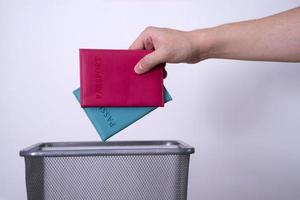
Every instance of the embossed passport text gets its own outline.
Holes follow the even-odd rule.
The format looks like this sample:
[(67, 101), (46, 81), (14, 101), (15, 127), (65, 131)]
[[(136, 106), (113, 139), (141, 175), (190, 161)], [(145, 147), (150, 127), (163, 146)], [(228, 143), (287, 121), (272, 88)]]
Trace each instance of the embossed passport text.
[[(136, 121), (149, 113), (158, 107), (86, 107), (88, 108), (83, 108), (86, 114), (90, 120), (97, 131), (103, 142), (120, 131)], [(166, 89), (164, 87), (164, 102), (172, 101), (172, 98)], [(73, 93), (79, 102), (80, 100), (80, 89), (76, 89)]]
[(163, 65), (159, 65), (149, 72), (141, 75), (136, 74), (134, 71), (134, 67), (136, 63), (151, 51), (147, 50), (112, 50), (80, 49), (80, 101), (82, 107), (96, 107), (100, 106), (113, 107), (121, 107), (136, 106), (140, 107), (149, 106), (164, 106), (163, 95)]

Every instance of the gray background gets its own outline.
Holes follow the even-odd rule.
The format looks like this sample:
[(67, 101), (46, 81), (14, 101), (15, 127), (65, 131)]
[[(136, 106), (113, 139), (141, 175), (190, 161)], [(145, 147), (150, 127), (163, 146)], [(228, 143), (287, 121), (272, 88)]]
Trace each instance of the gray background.
[[(72, 141), (99, 140), (97, 133), (73, 96), (71, 92), (79, 86), (78, 48), (127, 48), (142, 30), (149, 25), (168, 27), (186, 30), (218, 25), (224, 23), (266, 16), (287, 9), (300, 5), (300, 1), (292, 0), (262, 0), (242, 1), (238, 0), (224, 1), (219, 0), (189, 1), (170, 0), (158, 1), (121, 0), (101, 1), (24, 1), (0, 0), (0, 131), (1, 135), (0, 144), (0, 200), (20, 200), (26, 197), (23, 159), (18, 156), (19, 150), (33, 143), (51, 141)], [(191, 160), (188, 199), (223, 200), (247, 200), (300, 199), (300, 135), (300, 71), (299, 64), (218, 60), (208, 60), (194, 65), (179, 64), (166, 66), (169, 74), (164, 83), (174, 98), (165, 108), (160, 108), (115, 136), (110, 140), (139, 140), (180, 139), (192, 145), (197, 149)]]

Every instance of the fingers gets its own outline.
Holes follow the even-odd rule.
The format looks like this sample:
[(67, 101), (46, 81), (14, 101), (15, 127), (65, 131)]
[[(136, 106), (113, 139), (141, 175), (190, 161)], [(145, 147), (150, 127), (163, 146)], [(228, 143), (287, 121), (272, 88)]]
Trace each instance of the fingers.
[(131, 45), (129, 48), (130, 49), (146, 49), (150, 50), (154, 49), (153, 43), (151, 37), (151, 33), (155, 27), (152, 27), (150, 26), (146, 28), (137, 38)]
[(144, 36), (141, 35), (139, 36), (138, 37), (134, 42), (133, 42), (129, 48), (130, 49), (134, 50), (135, 49), (144, 49), (144, 45), (142, 37)]
[(141, 74), (146, 72), (150, 70), (154, 67), (161, 63), (164, 63), (164, 59), (163, 54), (158, 50), (156, 50), (151, 53), (147, 55), (139, 61), (136, 65), (134, 69), (136, 73)]
[[(136, 65), (134, 69), (136, 73), (141, 74), (147, 72), (153, 68), (154, 67), (161, 63), (164, 63), (164, 59), (163, 54), (160, 49), (155, 49), (155, 47), (153, 41), (152, 42), (153, 31), (156, 30), (156, 27), (147, 27), (130, 46), (129, 49), (139, 49), (155, 50), (153, 52), (147, 55), (139, 61)], [(164, 77), (166, 77), (166, 72), (164, 69)]]
[(155, 49), (154, 46), (153, 42), (151, 37), (148, 37), (143, 40), (144, 46), (145, 49), (150, 50), (154, 50)]

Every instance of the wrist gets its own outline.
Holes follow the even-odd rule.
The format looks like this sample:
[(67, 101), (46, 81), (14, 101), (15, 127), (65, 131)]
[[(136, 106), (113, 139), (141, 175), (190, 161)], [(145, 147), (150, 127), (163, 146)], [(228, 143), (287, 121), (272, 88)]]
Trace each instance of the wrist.
[(191, 41), (192, 45), (195, 50), (196, 54), (199, 58), (199, 60), (202, 60), (210, 58), (219, 58), (220, 56), (221, 43), (220, 38), (221, 26), (217, 26), (219, 27), (215, 27), (204, 29), (199, 29), (191, 31), (190, 32)]

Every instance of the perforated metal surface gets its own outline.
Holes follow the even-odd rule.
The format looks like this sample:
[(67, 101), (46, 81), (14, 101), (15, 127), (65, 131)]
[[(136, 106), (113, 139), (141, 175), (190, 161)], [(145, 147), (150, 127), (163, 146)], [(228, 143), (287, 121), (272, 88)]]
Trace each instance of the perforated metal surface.
[(120, 200), (182, 200), (186, 199), (187, 186), (189, 162), (189, 155), (119, 155), (117, 156), (94, 156), (72, 157), (26, 157), (26, 178), (28, 199), (31, 200)]

